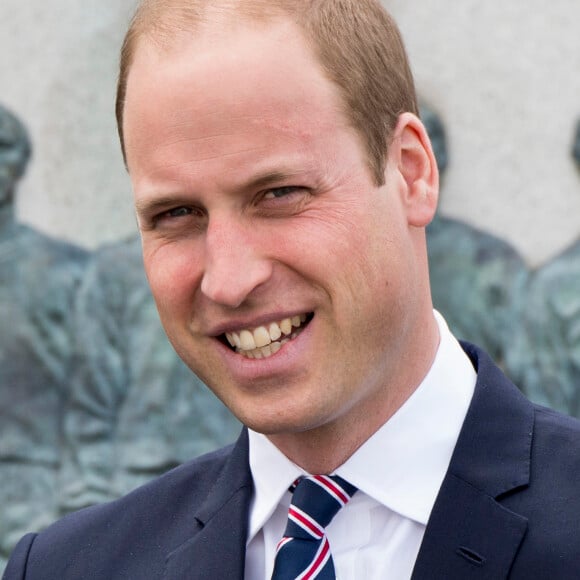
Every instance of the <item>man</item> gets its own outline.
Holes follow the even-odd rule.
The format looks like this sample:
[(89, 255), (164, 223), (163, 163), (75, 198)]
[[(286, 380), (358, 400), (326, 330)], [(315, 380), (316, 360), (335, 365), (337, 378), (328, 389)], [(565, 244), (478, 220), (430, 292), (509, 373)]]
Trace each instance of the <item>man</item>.
[[(296, 578), (283, 570), (297, 563), (310, 568), (299, 577), (452, 579), (475, 578), (569, 578), (579, 575), (577, 521), (578, 423), (529, 404), (482, 352), (467, 345), (465, 353), (432, 310), (424, 229), (435, 213), (438, 177), (431, 146), (416, 112), (413, 84), (397, 28), (374, 0), (184, 2), (156, 0), (143, 4), (124, 45), (118, 104), (119, 122), (141, 230), (145, 268), (166, 331), (177, 352), (248, 428), (234, 446), (185, 465), (119, 501), (72, 515), (43, 534), (23, 538), (7, 570), (7, 578), (270, 578)], [(309, 494), (346, 505), (331, 522), (310, 511), (327, 504)], [(309, 528), (312, 542), (296, 537)]]
[(58, 473), (60, 463), (62, 411), (68, 393), (67, 384), (72, 354), (70, 313), (74, 295), (86, 262), (86, 252), (72, 245), (53, 239), (17, 221), (15, 209), (17, 185), (24, 174), (32, 151), (29, 135), (23, 123), (7, 108), (0, 106), (0, 515), (0, 570), (23, 532), (31, 529), (41, 529), (57, 519)]

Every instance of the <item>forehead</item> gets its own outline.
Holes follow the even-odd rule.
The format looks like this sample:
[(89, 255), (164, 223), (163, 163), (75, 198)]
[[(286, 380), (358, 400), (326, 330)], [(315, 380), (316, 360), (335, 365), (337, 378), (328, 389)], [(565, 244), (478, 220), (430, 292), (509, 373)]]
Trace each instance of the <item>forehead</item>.
[(215, 139), (235, 125), (244, 124), (304, 140), (330, 127), (348, 125), (336, 87), (327, 78), (297, 26), (287, 20), (277, 20), (267, 23), (231, 24), (227, 27), (202, 27), (193, 34), (179, 34), (170, 45), (162, 46), (144, 37), (139, 43), (128, 79), (124, 123), (124, 129), (129, 168), (135, 152), (148, 145), (146, 137), (153, 135), (170, 144), (193, 129), (208, 139)]
[[(200, 97), (214, 89), (221, 89), (223, 101), (240, 102), (250, 96), (261, 97), (276, 104), (305, 96), (314, 88), (320, 93), (323, 89), (329, 106), (337, 105), (337, 89), (327, 78), (321, 66), (297, 25), (287, 18), (278, 17), (262, 21), (245, 20), (237, 22), (218, 16), (190, 31), (177, 31), (168, 39), (159, 39), (150, 35), (142, 35), (137, 42), (127, 84), (127, 100), (131, 106), (131, 96), (141, 90), (150, 91), (161, 82), (177, 82), (193, 96), (197, 93)], [(219, 95), (214, 91), (212, 98), (217, 99)]]

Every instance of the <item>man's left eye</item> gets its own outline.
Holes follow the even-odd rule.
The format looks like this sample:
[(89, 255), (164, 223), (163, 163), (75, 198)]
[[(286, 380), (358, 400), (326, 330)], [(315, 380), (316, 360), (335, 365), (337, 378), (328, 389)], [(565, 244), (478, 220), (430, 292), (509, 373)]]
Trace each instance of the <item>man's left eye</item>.
[(167, 211), (165, 215), (169, 217), (181, 217), (189, 215), (192, 213), (191, 208), (183, 207), (178, 207)]
[(286, 186), (284, 187), (274, 188), (269, 190), (264, 196), (264, 199), (273, 199), (280, 198), (295, 192), (299, 190), (300, 188), (296, 186)]

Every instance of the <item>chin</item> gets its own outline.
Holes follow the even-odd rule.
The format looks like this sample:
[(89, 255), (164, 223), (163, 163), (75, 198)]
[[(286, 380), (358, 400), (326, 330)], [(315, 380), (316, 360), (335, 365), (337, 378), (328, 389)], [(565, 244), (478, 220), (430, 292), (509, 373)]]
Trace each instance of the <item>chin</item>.
[(265, 414), (263, 410), (256, 413), (234, 413), (241, 422), (254, 431), (266, 435), (278, 435), (302, 432), (308, 428), (304, 426), (304, 417), (290, 416), (282, 411), (278, 413), (270, 411)]

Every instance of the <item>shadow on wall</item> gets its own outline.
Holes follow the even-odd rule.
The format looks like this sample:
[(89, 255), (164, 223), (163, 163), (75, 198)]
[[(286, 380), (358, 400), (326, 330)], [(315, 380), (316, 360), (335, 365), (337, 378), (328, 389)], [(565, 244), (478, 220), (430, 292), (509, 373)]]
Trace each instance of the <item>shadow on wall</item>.
[[(241, 425), (178, 358), (165, 336), (144, 274), (139, 240), (134, 238), (99, 249), (90, 256), (82, 249), (47, 237), (15, 221), (13, 195), (30, 157), (30, 143), (24, 126), (11, 112), (0, 107), (0, 375), (0, 567), (19, 537), (28, 530), (39, 530), (64, 513), (114, 498), (187, 459), (233, 441)], [(580, 242), (540, 270), (530, 274), (520, 256), (509, 244), (466, 223), (438, 215), (427, 231), (434, 302), (458, 337), (479, 344), (534, 398), (580, 417), (580, 299)], [(442, 175), (449, 161), (444, 126), (436, 113), (423, 106), (422, 115), (432, 140)], [(574, 150), (580, 160), (580, 132)]]

